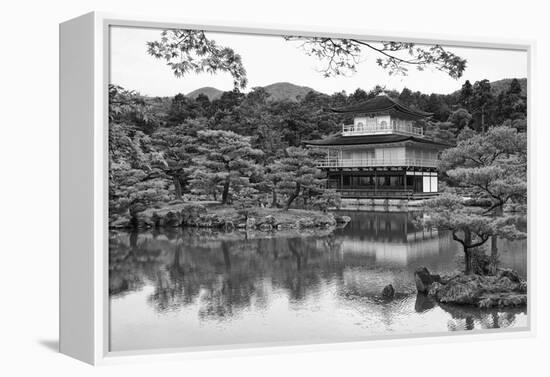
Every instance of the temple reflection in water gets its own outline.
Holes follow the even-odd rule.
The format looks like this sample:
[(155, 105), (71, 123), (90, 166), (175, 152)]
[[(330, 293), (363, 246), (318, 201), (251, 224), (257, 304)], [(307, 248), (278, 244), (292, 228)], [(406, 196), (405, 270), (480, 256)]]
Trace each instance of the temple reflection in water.
[[(349, 224), (345, 230), (346, 237), (342, 239), (342, 246), (346, 259), (370, 257), (376, 265), (395, 266), (413, 266), (416, 260), (434, 267), (441, 264), (437, 262), (448, 262), (449, 250), (459, 250), (447, 232), (440, 233), (437, 229), (420, 229), (413, 224), (413, 214), (408, 212), (362, 212), (353, 212), (355, 221)], [(350, 215), (350, 211), (343, 214)]]

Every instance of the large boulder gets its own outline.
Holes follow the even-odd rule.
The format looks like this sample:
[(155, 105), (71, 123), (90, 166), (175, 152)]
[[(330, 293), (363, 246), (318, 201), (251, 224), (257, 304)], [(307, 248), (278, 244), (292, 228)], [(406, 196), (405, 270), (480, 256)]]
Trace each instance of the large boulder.
[(149, 229), (154, 227), (155, 225), (155, 219), (151, 216), (147, 215), (143, 213), (141, 213), (134, 217), (133, 217), (131, 221), (134, 228), (137, 229)]
[(349, 223), (351, 221), (351, 217), (343, 215), (335, 215), (334, 218), (337, 224), (340, 225)]
[(216, 214), (204, 214), (206, 215), (201, 215), (197, 220), (196, 224), (194, 225), (203, 228), (220, 228), (224, 226), (225, 224), (225, 220), (221, 218)]
[(256, 224), (257, 224), (256, 218), (252, 217), (250, 217), (246, 219), (246, 228), (250, 230), (256, 228)]
[(416, 269), (414, 274), (416, 287), (419, 293), (428, 293), (432, 284), (435, 282), (440, 282), (441, 280), (440, 276), (436, 275), (430, 274), (429, 270), (425, 267), (421, 267)]
[(313, 219), (311, 218), (300, 218), (296, 223), (296, 228), (310, 228), (315, 227), (315, 223)]
[(334, 217), (329, 214), (321, 216), (316, 216), (313, 220), (313, 226), (315, 227), (322, 228), (326, 228), (331, 227), (337, 225), (337, 223)]
[(130, 216), (126, 215), (122, 215), (114, 218), (110, 221), (109, 226), (110, 228), (117, 229), (124, 229), (131, 228), (133, 227), (132, 223), (132, 219)]
[(267, 225), (271, 225), (272, 228), (276, 223), (275, 217), (271, 215), (266, 215), (268, 216), (260, 217), (257, 221), (257, 226), (261, 226), (260, 227), (265, 224)]
[(390, 284), (386, 286), (385, 286), (382, 291), (382, 297), (386, 299), (390, 299), (394, 297), (395, 295), (395, 291), (394, 287)]
[(198, 226), (199, 223), (203, 222), (201, 218), (202, 216), (206, 215), (207, 211), (203, 205), (197, 204), (188, 204), (183, 206), (180, 213), (182, 220), (183, 225), (194, 226)]
[(153, 215), (153, 220), (156, 226), (165, 227), (180, 227), (182, 224), (182, 217), (181, 213), (170, 211), (162, 215), (155, 213)]
[(511, 269), (498, 269), (497, 272), (497, 276), (500, 277), (505, 277), (509, 279), (511, 281), (515, 283), (519, 283), (523, 281), (522, 280), (518, 273), (514, 271)]
[(264, 232), (268, 232), (273, 230), (273, 226), (271, 224), (267, 223), (261, 223), (258, 228), (259, 230)]

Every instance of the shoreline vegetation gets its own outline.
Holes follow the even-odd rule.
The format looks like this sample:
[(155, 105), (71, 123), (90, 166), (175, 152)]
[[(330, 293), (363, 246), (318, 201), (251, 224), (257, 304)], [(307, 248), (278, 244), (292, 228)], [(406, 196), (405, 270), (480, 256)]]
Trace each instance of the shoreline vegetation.
[(114, 216), (109, 223), (109, 229), (144, 230), (154, 228), (211, 228), (227, 230), (241, 229), (248, 231), (254, 230), (266, 232), (290, 230), (310, 229), (314, 228), (323, 229), (333, 228), (347, 224), (351, 219), (346, 216), (340, 216), (332, 213), (313, 210), (293, 209), (285, 210), (277, 208), (257, 207), (250, 207), (239, 209), (233, 206), (221, 204), (217, 202), (189, 202), (175, 201), (170, 203), (160, 204), (153, 208), (149, 208), (138, 213)]

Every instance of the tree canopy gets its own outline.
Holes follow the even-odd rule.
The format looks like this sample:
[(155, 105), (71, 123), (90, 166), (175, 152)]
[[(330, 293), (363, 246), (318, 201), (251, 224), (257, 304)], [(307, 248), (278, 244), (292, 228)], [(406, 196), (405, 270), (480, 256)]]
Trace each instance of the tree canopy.
[(242, 63), (241, 56), (228, 47), (219, 46), (215, 41), (208, 38), (203, 31), (195, 30), (170, 29), (162, 31), (160, 39), (155, 41), (151, 41), (147, 43), (147, 52), (156, 58), (165, 60), (167, 65), (171, 68), (176, 77), (182, 77), (190, 72), (201, 73), (205, 72), (210, 73), (215, 73), (219, 71), (230, 73), (233, 77), (234, 87), (244, 89), (247, 85), (246, 71)]
[[(440, 171), (448, 176), (451, 191), (441, 196), (428, 201), (425, 208), (428, 217), (421, 222), (426, 226), (450, 230), (454, 239), (462, 245), (465, 257), (465, 273), (472, 273), (472, 254), (474, 249), (486, 243), (490, 238), (499, 236), (511, 239), (524, 237), (523, 227), (526, 220), (527, 186), (527, 144), (526, 135), (508, 126), (491, 127), (486, 133), (472, 133), (468, 136), (464, 135), (455, 147), (445, 150), (441, 155)], [(464, 197), (486, 200), (490, 203), (486, 208), (466, 205)], [(509, 204), (514, 206), (508, 211), (504, 211), (504, 207)]]
[(285, 39), (289, 41), (301, 41), (300, 47), (307, 55), (316, 57), (326, 65), (320, 70), (325, 77), (351, 74), (356, 72), (358, 64), (371, 55), (364, 56), (366, 51), (371, 53), (376, 64), (387, 71), (391, 75), (407, 75), (409, 68), (414, 68), (420, 71), (431, 68), (441, 71), (456, 79), (461, 77), (466, 67), (466, 60), (449, 51), (440, 45), (426, 46), (419, 46), (413, 43), (389, 41), (371, 42), (355, 39), (342, 39), (323, 37), (312, 37), (286, 36)]

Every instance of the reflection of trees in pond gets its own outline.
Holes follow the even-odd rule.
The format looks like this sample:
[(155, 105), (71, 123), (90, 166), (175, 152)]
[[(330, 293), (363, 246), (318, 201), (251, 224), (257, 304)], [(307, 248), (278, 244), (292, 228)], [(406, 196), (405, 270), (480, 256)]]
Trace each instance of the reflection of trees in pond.
[(199, 283), (196, 276), (186, 273), (183, 260), (184, 257), (183, 246), (179, 237), (175, 242), (171, 259), (168, 263), (160, 266), (152, 280), (155, 288), (153, 293), (149, 298), (149, 302), (160, 312), (172, 310), (176, 310), (180, 307), (192, 303), (199, 294)]
[(223, 270), (217, 269), (214, 273), (204, 276), (200, 284), (202, 292), (201, 299), (202, 304), (198, 314), (202, 318), (216, 318), (220, 319), (233, 316), (239, 311), (250, 306), (254, 295), (262, 295), (262, 289), (256, 289), (257, 282), (251, 277), (257, 273), (248, 269), (249, 266), (238, 256), (232, 256), (230, 242), (226, 241), (222, 241), (220, 246), (223, 263)]
[(332, 239), (323, 239), (317, 240), (311, 239), (293, 238), (286, 240), (285, 244), (280, 247), (278, 252), (279, 256), (274, 262), (275, 273), (271, 276), (274, 287), (275, 286), (288, 291), (291, 301), (295, 302), (299, 302), (316, 293), (322, 288), (322, 282), (327, 279), (327, 275), (337, 274), (340, 277), (342, 273), (342, 266), (338, 263), (330, 263), (334, 256), (334, 252), (337, 248)]
[(151, 274), (162, 264), (162, 249), (157, 247), (153, 247), (148, 239), (144, 239), (138, 240), (137, 234), (118, 233), (111, 236), (109, 242), (109, 294), (114, 296), (123, 293), (140, 289), (144, 284), (144, 276)]
[[(268, 303), (267, 289), (286, 289), (293, 300), (301, 300), (308, 296), (312, 290), (318, 290), (322, 279), (328, 274), (341, 273), (340, 263), (334, 263), (335, 251), (339, 248), (333, 237), (307, 238), (279, 238), (247, 239), (237, 233), (224, 233), (196, 232), (190, 233), (186, 229), (164, 235), (156, 233), (129, 234), (119, 233), (111, 238), (111, 280), (117, 289), (111, 290), (111, 294), (137, 289), (148, 280), (155, 288), (148, 301), (160, 312), (178, 309), (192, 303), (200, 302), (199, 317), (223, 319), (234, 315), (252, 305), (265, 307)], [(149, 261), (149, 265), (136, 264), (133, 258), (119, 258), (118, 255), (139, 254)], [(131, 280), (140, 284), (128, 284)], [(131, 272), (130, 277), (123, 272)]]
[[(140, 289), (148, 283), (153, 289), (148, 301), (157, 312), (175, 311), (187, 306), (198, 305), (201, 319), (222, 319), (238, 315), (248, 308), (266, 308), (274, 297), (289, 297), (291, 307), (300, 307), (307, 300), (311, 303), (325, 293), (336, 294), (341, 303), (357, 310), (379, 314), (383, 323), (391, 323), (391, 311), (400, 310), (400, 303), (415, 293), (413, 271), (417, 265), (425, 265), (439, 274), (452, 267), (455, 253), (448, 250), (442, 235), (418, 237), (409, 232), (402, 234), (407, 216), (398, 214), (395, 219), (374, 218), (366, 225), (362, 222), (366, 214), (356, 215), (352, 228), (337, 231), (335, 235), (328, 232), (317, 235), (308, 233), (301, 237), (297, 234), (244, 234), (240, 232), (224, 232), (207, 229), (179, 229), (138, 233), (112, 232), (110, 242), (110, 294), (114, 296)], [(393, 303), (378, 300), (383, 287), (391, 283), (399, 295)], [(383, 231), (379, 234), (384, 241), (380, 243), (370, 224), (379, 223)], [(372, 245), (383, 245), (388, 249), (385, 253), (371, 253)], [(417, 311), (429, 310), (429, 302), (422, 303), (417, 299)], [(416, 252), (417, 248), (432, 244), (433, 249), (428, 248), (422, 253)], [(504, 323), (505, 319), (501, 318), (498, 323)]]
[(472, 330), (476, 328), (486, 329), (497, 328), (505, 328), (515, 323), (517, 314), (521, 314), (525, 315), (527, 313), (526, 308), (506, 308), (506, 312), (501, 309), (481, 309), (469, 306), (449, 305), (441, 304), (439, 306), (445, 311), (451, 315), (452, 319), (448, 322), (447, 326), (450, 331)]

